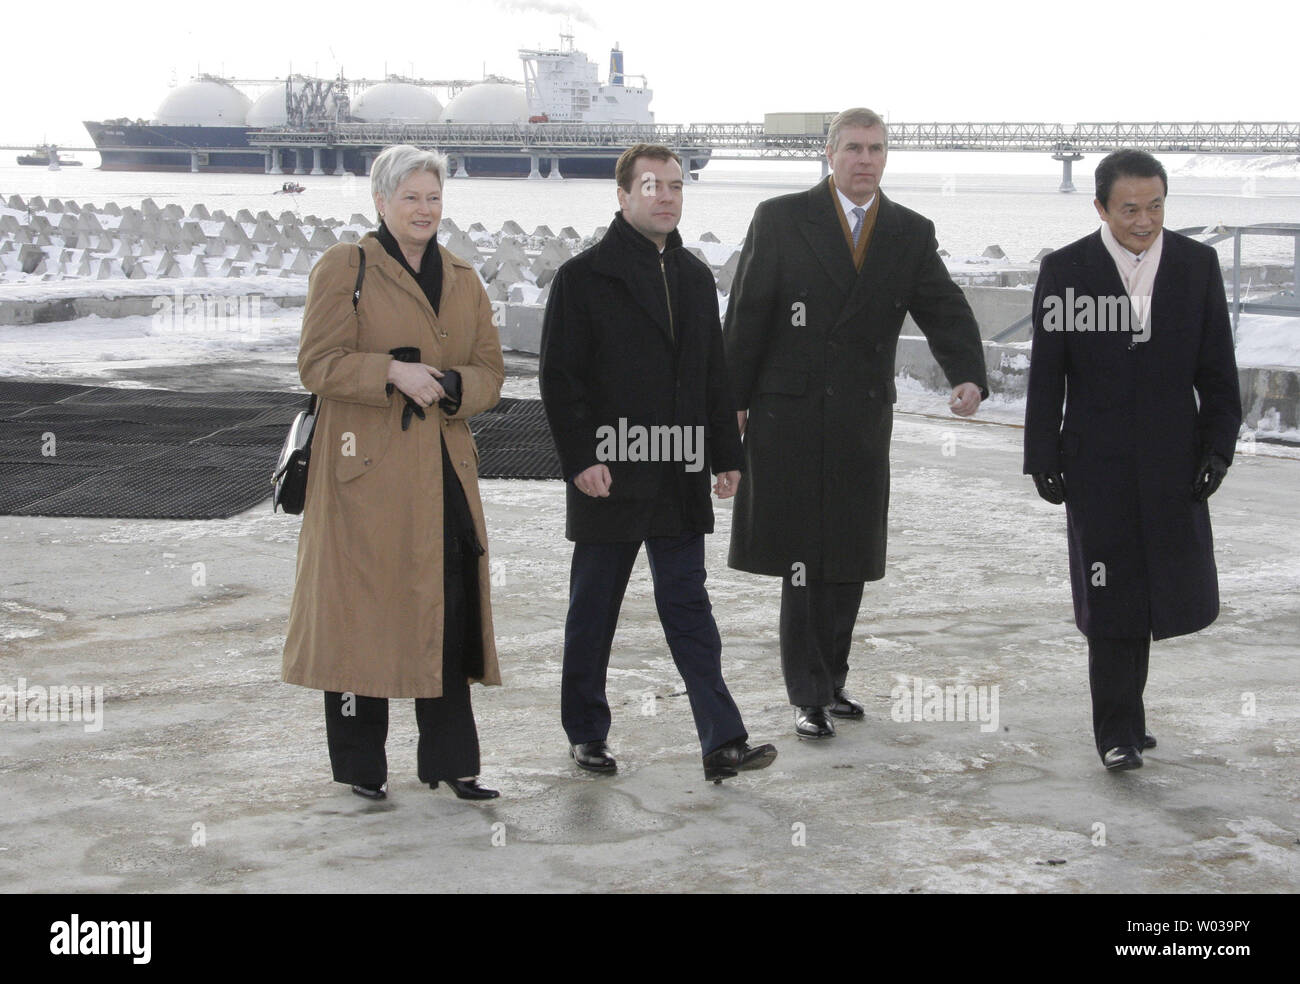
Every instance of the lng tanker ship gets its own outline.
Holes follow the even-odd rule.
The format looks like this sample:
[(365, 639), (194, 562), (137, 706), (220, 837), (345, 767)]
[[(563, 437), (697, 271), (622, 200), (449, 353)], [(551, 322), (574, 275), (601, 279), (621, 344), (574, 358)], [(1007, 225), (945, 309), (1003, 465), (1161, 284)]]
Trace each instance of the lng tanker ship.
[[(169, 92), (152, 120), (116, 119), (84, 122), (107, 170), (365, 174), (377, 152), (390, 143), (407, 142), (446, 150), (457, 173), (479, 176), (548, 176), (611, 177), (618, 156), (635, 138), (636, 125), (653, 125), (652, 94), (644, 76), (629, 76), (623, 70), (623, 53), (616, 44), (610, 53), (607, 81), (599, 83), (596, 66), (565, 33), (559, 49), (520, 49), (524, 82), (494, 77), (475, 81), (418, 79), (392, 75), (382, 80), (319, 79), (301, 75), (272, 80), (237, 80), (202, 74)], [(709, 161), (709, 148), (682, 148), (687, 168), (697, 171)], [(254, 99), (244, 89), (262, 89)]]

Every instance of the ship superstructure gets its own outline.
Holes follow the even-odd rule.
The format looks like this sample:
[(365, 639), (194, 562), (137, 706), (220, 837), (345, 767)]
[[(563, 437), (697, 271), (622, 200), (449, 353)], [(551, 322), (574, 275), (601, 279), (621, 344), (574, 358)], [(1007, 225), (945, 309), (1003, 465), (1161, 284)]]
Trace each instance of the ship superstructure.
[[(608, 81), (603, 85), (599, 83), (596, 64), (590, 61), (583, 52), (573, 50), (573, 35), (563, 34), (559, 50), (521, 49), (519, 55), (524, 68), (525, 93), (531, 113), (535, 116), (543, 116), (551, 122), (610, 123), (654, 123), (654, 114), (648, 107), (653, 96), (644, 76), (629, 76), (623, 72), (623, 53), (617, 45), (611, 50)], [(639, 85), (630, 84), (633, 79), (639, 79)]]

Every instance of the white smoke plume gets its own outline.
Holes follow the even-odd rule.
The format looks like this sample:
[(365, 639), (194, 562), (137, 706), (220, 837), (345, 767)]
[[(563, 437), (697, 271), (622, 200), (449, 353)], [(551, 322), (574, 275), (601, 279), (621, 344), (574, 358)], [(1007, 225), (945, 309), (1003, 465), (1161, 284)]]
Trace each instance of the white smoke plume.
[(554, 0), (494, 0), (496, 6), (504, 11), (527, 12), (564, 15), (577, 23), (597, 27), (595, 19), (576, 3), (558, 2)]

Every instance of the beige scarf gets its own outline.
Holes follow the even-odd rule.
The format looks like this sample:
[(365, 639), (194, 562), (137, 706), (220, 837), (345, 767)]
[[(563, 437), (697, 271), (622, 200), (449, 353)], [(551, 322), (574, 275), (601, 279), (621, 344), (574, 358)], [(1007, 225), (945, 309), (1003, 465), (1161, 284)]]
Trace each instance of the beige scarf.
[(1129, 296), (1134, 313), (1137, 317), (1143, 334), (1148, 333), (1151, 319), (1151, 299), (1162, 253), (1163, 241), (1163, 229), (1149, 248), (1140, 257), (1135, 257), (1117, 241), (1109, 226), (1104, 223), (1099, 227), (1103, 243), (1114, 262), (1125, 289)]

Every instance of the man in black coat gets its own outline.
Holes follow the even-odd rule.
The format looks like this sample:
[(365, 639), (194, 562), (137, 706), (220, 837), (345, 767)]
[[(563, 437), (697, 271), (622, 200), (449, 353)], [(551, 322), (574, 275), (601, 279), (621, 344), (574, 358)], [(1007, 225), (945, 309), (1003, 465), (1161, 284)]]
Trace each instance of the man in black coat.
[(1123, 149), (1105, 157), (1096, 170), (1096, 203), (1101, 229), (1043, 258), (1033, 302), (1034, 331), (1026, 415), (1024, 468), (1046, 501), (1065, 504), (1075, 623), (1088, 640), (1094, 735), (1104, 765), (1113, 771), (1142, 766), (1142, 751), (1157, 745), (1145, 725), (1143, 700), (1151, 641), (1197, 631), (1215, 620), (1220, 604), (1207, 499), (1217, 489), (1232, 459), (1242, 415), (1233, 341), (1216, 250), (1162, 227), (1168, 176), (1158, 161), (1147, 152)]
[(887, 154), (885, 122), (868, 108), (840, 112), (829, 127), (826, 152), (833, 173), (809, 191), (764, 201), (756, 210), (743, 249), (726, 318), (726, 353), (745, 442), (745, 478), (735, 505), (729, 563), (733, 568), (783, 578), (780, 621), (781, 664), (799, 738), (830, 738), (835, 732), (831, 717), (862, 718), (864, 708), (845, 693), (849, 649), (865, 582), (884, 577), (896, 345), (905, 316), (910, 312), (953, 388), (950, 409), (961, 417), (973, 414), (988, 391), (980, 331), (967, 301), (938, 256), (933, 223), (877, 191)]
[(718, 498), (733, 496), (740, 481), (740, 442), (724, 364), (715, 281), (708, 267), (683, 249), (677, 229), (682, 209), (683, 175), (680, 159), (665, 147), (637, 144), (622, 155), (616, 167), (620, 210), (600, 243), (562, 265), (553, 281), (545, 315), (540, 360), (541, 395), (566, 480), (566, 536), (574, 542), (562, 680), (561, 716), (575, 762), (587, 771), (610, 773), (617, 769), (606, 742), (611, 720), (604, 685), (622, 597), (642, 542), (646, 546), (660, 619), (674, 660), (684, 680), (703, 752), (706, 778), (717, 780), (772, 764), (777, 752), (771, 744), (750, 749), (741, 716), (722, 679), (720, 639), (705, 586), (704, 534), (714, 531), (708, 473), (716, 473)]

